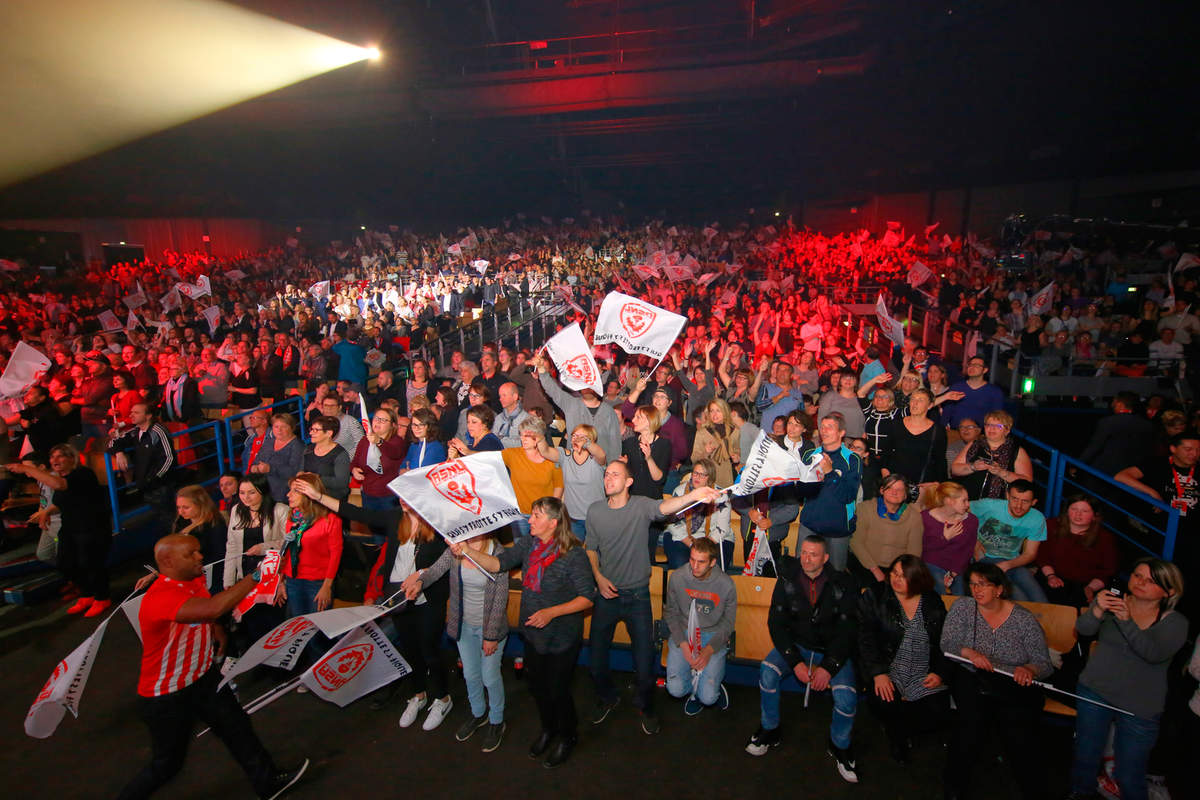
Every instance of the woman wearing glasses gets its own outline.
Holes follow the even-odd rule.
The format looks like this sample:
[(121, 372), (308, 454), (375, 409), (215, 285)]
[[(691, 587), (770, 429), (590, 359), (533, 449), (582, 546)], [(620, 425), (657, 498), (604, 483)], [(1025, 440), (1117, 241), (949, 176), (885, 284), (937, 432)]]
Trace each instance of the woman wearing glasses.
[(346, 499), (349, 493), (349, 484), (351, 473), (350, 454), (335, 440), (340, 430), (340, 421), (335, 417), (321, 415), (310, 424), (309, 431), (311, 444), (304, 452), (302, 463), (302, 471), (316, 474), (320, 477), (326, 488), (326, 493), (340, 500)]
[(984, 415), (983, 437), (959, 453), (951, 467), (951, 471), (967, 489), (970, 499), (1004, 499), (1009, 483), (1019, 478), (1033, 481), (1032, 462), (1027, 452), (1019, 446), (1011, 434), (1013, 423), (1012, 417), (1004, 411), (991, 411)]
[(1175, 564), (1150, 557), (1137, 560), (1125, 593), (1102, 590), (1096, 593), (1088, 610), (1076, 620), (1076, 631), (1082, 636), (1098, 636), (1098, 643), (1078, 681), (1077, 692), (1084, 698), (1099, 701), (1131, 712), (1132, 717), (1085, 701), (1077, 704), (1075, 755), (1071, 775), (1072, 796), (1095, 796), (1101, 761), (1110, 728), (1115, 725), (1113, 776), (1119, 786), (1121, 800), (1145, 800), (1147, 794), (1146, 767), (1158, 737), (1159, 723), (1166, 701), (1169, 664), (1187, 640), (1188, 620), (1175, 610), (1183, 594), (1183, 575)]
[(440, 463), (446, 460), (447, 452), (445, 445), (438, 439), (439, 429), (437, 418), (430, 409), (418, 409), (413, 411), (410, 424), (411, 442), (405, 457), (401, 463), (399, 475), (409, 470)]
[[(664, 545), (668, 570), (681, 567), (688, 563), (692, 544), (697, 539), (707, 538), (713, 541), (720, 549), (718, 564), (722, 572), (733, 564), (734, 541), (731, 523), (730, 494), (722, 494), (713, 504), (699, 504), (676, 515), (667, 527)], [(693, 463), (693, 470), (672, 493), (676, 496), (682, 496), (699, 487), (715, 485), (714, 477), (719, 472), (712, 459), (702, 458)]]
[[(1011, 587), (1005, 574), (996, 564), (977, 562), (966, 568), (966, 581), (971, 595), (956, 601), (945, 618), (940, 648), (947, 654), (968, 660), (970, 664), (958, 663), (951, 673), (951, 691), (958, 710), (958, 729), (951, 740), (945, 779), (947, 796), (964, 797), (970, 795), (971, 771), (984, 730), (994, 729), (1025, 800), (1045, 795), (1044, 769), (1034, 734), (1043, 704), (1042, 694), (1033, 684), (1033, 680), (1047, 677), (1052, 670), (1044, 634), (1034, 614), (1010, 600)], [(1010, 672), (1012, 677), (996, 674), (996, 670)]]

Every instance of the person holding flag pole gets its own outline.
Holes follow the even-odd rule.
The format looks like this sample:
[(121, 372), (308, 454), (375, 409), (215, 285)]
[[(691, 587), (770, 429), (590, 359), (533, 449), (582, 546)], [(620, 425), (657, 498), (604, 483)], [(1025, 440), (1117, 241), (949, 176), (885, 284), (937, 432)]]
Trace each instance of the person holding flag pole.
[(714, 540), (699, 538), (692, 541), (687, 569), (678, 569), (672, 572), (667, 589), (664, 615), (670, 631), (667, 659), (667, 690), (675, 698), (687, 698), (683, 709), (689, 715), (695, 715), (707, 707), (728, 708), (729, 697), (723, 683), (729, 639), (736, 623), (737, 591), (731, 578), (716, 567), (718, 548)]
[(253, 730), (249, 719), (229, 687), (217, 688), (220, 676), (216, 663), (223, 657), (225, 634), (214, 622), (228, 613), (266, 577), (257, 570), (215, 596), (209, 595), (204, 580), (203, 557), (199, 541), (191, 535), (173, 534), (160, 539), (155, 546), (155, 559), (159, 574), (143, 598), (138, 615), (142, 637), (143, 653), (138, 684), (139, 712), (151, 733), (152, 760), (121, 790), (120, 800), (144, 799), (172, 779), (182, 768), (195, 721), (203, 720), (209, 724), (247, 774), (260, 798), (278, 798), (299, 780), (308, 767), (308, 759), (292, 770), (279, 770)]
[[(440, 643), (446, 620), (447, 602), (449, 598), (448, 580), (441, 579), (423, 584), (422, 593), (384, 621), (384, 626), (412, 669), (411, 682), (415, 691), (408, 701), (399, 722), (401, 728), (413, 726), (422, 709), (431, 707), (422, 728), (427, 731), (437, 728), (454, 706), (448, 690), (447, 668), (442, 657)], [(347, 521), (357, 521), (389, 533), (369, 576), (364, 602), (368, 604), (403, 590), (403, 583), (410, 575), (433, 566), (447, 549), (446, 541), (402, 498), (396, 508), (372, 509), (356, 506), (325, 494), (313, 485), (297, 482), (294, 486), (305, 496)], [(398, 690), (392, 687), (372, 701), (374, 710), (385, 708)], [(435, 696), (432, 705), (428, 696), (430, 689)]]

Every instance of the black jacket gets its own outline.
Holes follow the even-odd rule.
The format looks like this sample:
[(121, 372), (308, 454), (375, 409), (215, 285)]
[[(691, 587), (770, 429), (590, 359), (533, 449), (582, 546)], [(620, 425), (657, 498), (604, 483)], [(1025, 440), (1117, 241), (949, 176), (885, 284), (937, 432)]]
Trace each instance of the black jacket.
[(175, 462), (174, 448), (169, 434), (161, 424), (154, 423), (144, 432), (136, 427), (115, 440), (108, 448), (108, 452), (113, 454), (132, 448), (132, 452), (128, 457), (134, 483), (139, 490), (144, 492), (167, 484), (169, 474)]
[(822, 667), (832, 676), (838, 672), (852, 656), (857, 638), (857, 591), (849, 575), (835, 570), (827, 564), (824, 571), (824, 583), (814, 606), (799, 582), (802, 569), (798, 558), (785, 556), (779, 559), (779, 572), (768, 615), (768, 629), (774, 646), (792, 668), (804, 660), (800, 647), (822, 653), (822, 659), (812, 665)]
[[(862, 679), (868, 683), (879, 675), (888, 673), (904, 634), (905, 622), (904, 612), (893, 590), (885, 582), (867, 588), (859, 598), (859, 617), (857, 666)], [(949, 673), (949, 662), (943, 654), (940, 645), (943, 625), (947, 614), (945, 606), (940, 596), (933, 592), (927, 592), (921, 596), (921, 608), (930, 646), (929, 663), (931, 671), (946, 680)]]

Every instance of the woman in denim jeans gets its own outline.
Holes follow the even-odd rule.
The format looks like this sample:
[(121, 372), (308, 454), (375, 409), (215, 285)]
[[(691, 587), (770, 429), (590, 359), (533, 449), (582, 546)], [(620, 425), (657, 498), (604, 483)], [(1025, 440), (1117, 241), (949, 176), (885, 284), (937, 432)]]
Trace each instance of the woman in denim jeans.
[[(507, 612), (508, 576), (485, 572), (469, 559), (456, 556), (447, 549), (431, 567), (413, 573), (403, 583), (406, 595), (411, 602), (420, 595), (422, 585), (435, 582), (449, 571), (449, 597), (446, 616), (446, 634), (457, 642), (472, 715), (456, 731), (456, 739), (461, 742), (468, 740), (475, 732), (486, 725), (482, 752), (492, 752), (500, 746), (504, 732), (505, 691), (501, 671), (501, 662), (508, 631)], [(466, 540), (472, 548), (491, 555), (502, 548), (490, 532)]]
[(1147, 796), (1146, 767), (1159, 733), (1159, 724), (1167, 693), (1168, 668), (1174, 656), (1185, 645), (1189, 622), (1175, 609), (1183, 594), (1183, 577), (1177, 565), (1156, 558), (1144, 558), (1137, 561), (1125, 593), (1099, 590), (1087, 611), (1076, 620), (1076, 631), (1082, 636), (1098, 636), (1098, 644), (1078, 682), (1077, 691), (1082, 698), (1100, 701), (1132, 713), (1132, 717), (1086, 701), (1077, 704), (1075, 755), (1071, 775), (1071, 797), (1095, 796), (1101, 760), (1110, 727), (1115, 724), (1114, 753), (1114, 775), (1122, 800), (1144, 800)]

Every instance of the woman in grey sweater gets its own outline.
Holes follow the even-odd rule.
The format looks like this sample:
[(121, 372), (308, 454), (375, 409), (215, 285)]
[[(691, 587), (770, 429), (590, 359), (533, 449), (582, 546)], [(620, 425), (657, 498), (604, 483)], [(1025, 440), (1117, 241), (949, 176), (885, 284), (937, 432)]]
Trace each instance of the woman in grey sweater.
[[(468, 740), (477, 730), (487, 725), (482, 747), (482, 752), (492, 752), (500, 746), (504, 732), (505, 691), (501, 671), (501, 662), (509, 628), (507, 618), (508, 585), (507, 576), (485, 573), (468, 559), (456, 557), (448, 548), (429, 568), (412, 573), (403, 583), (407, 598), (412, 601), (420, 595), (422, 585), (433, 584), (449, 571), (449, 597), (446, 614), (446, 634), (457, 643), (472, 716), (464, 721), (456, 733), (456, 739), (461, 742)], [(489, 554), (502, 549), (491, 534), (482, 534), (467, 541), (471, 546)]]
[(1115, 725), (1113, 776), (1119, 786), (1121, 800), (1144, 800), (1147, 796), (1146, 767), (1159, 733), (1159, 721), (1166, 700), (1169, 663), (1186, 642), (1189, 621), (1175, 610), (1183, 592), (1183, 578), (1177, 565), (1152, 557), (1137, 561), (1124, 594), (1103, 590), (1097, 592), (1089, 609), (1076, 622), (1076, 631), (1083, 636), (1099, 636), (1097, 645), (1078, 681), (1078, 695), (1131, 711), (1132, 717), (1085, 701), (1077, 705), (1075, 755), (1071, 775), (1071, 794), (1086, 796), (1097, 791), (1097, 777), (1110, 726)]
[[(951, 674), (951, 691), (958, 710), (958, 729), (952, 738), (945, 776), (947, 795), (968, 796), (973, 765), (983, 729), (994, 728), (1025, 800), (1042, 797), (1045, 790), (1042, 761), (1034, 734), (1043, 704), (1042, 692), (1031, 685), (1034, 679), (1047, 677), (1052, 670), (1043, 631), (1032, 613), (1010, 600), (1011, 587), (1003, 571), (995, 564), (980, 562), (967, 567), (966, 580), (971, 596), (957, 600), (947, 614), (941, 637), (941, 649), (948, 654), (968, 659), (971, 664), (957, 666)], [(994, 673), (997, 669), (1012, 673), (1012, 679)]]
[(557, 767), (568, 759), (577, 741), (577, 717), (571, 694), (571, 680), (582, 645), (583, 615), (593, 605), (596, 588), (589, 561), (581, 544), (571, 533), (568, 515), (562, 501), (553, 497), (544, 497), (534, 502), (529, 520), (531, 536), (521, 538), (511, 547), (492, 555), (461, 544), (451, 544), (451, 549), (457, 556), (466, 551), (485, 569), (502, 574), (519, 566), (523, 571), (520, 617), (525, 644), (525, 667), (530, 688), (538, 707), (543, 730), (530, 746), (530, 758), (539, 758), (550, 751), (543, 764), (548, 768)]

